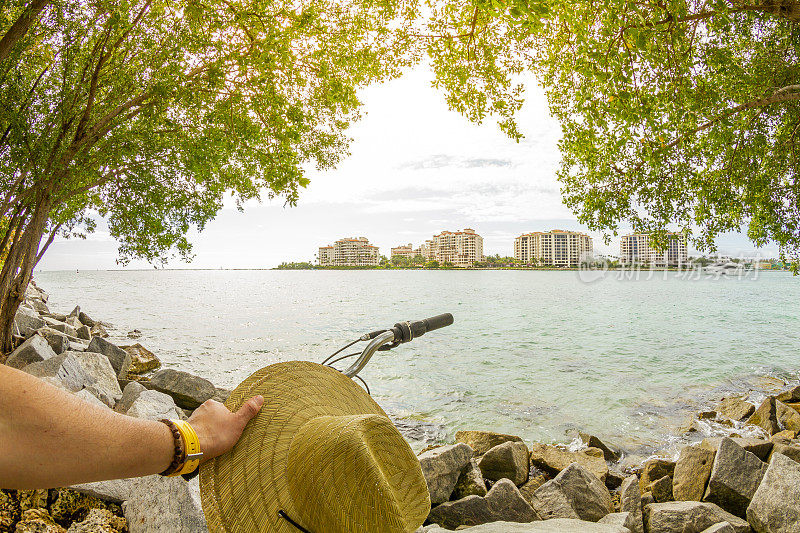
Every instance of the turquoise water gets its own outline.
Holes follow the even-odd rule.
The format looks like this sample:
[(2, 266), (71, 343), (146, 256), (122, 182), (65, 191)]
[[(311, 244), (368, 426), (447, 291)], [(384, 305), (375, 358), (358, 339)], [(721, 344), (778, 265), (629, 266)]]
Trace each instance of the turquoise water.
[(447, 438), (458, 429), (490, 429), (548, 442), (568, 442), (577, 429), (591, 431), (641, 453), (664, 446), (687, 414), (730, 392), (771, 386), (757, 376), (797, 379), (800, 361), (800, 279), (783, 272), (763, 272), (745, 278), (688, 280), (657, 272), (651, 279), (620, 279), (610, 274), (596, 283), (584, 283), (577, 272), (519, 271), (154, 271), (39, 272), (37, 283), (51, 294), (50, 308), (67, 312), (77, 303), (92, 317), (112, 323), (113, 341), (126, 344), (125, 332), (136, 328), (144, 332), (140, 341), (169, 365), (205, 376), (220, 386), (232, 387), (256, 369), (275, 362), (296, 359), (320, 360), (359, 334), (393, 325), (396, 321), (452, 312), (456, 323), (389, 352), (378, 353), (362, 374), (376, 399), (398, 423), (415, 446)]

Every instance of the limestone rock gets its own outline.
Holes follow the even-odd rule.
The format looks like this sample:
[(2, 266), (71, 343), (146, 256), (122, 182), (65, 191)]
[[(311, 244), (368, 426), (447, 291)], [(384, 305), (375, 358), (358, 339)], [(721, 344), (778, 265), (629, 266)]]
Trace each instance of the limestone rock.
[(727, 521), (733, 528), (735, 533), (750, 533), (750, 527), (747, 522), (727, 512), (715, 504), (707, 502), (694, 502), (680, 501), (676, 502), (657, 503), (649, 504), (646, 509), (646, 532), (651, 533), (700, 533), (712, 526)]
[(633, 516), (628, 512), (617, 512), (615, 513), (611, 513), (600, 519), (598, 523), (603, 524), (611, 524), (627, 528), (629, 531), (633, 531), (633, 527), (636, 525)]
[(9, 533), (13, 531), (14, 525), (20, 518), (21, 514), (21, 510), (19, 502), (15, 495), (6, 491), (0, 490), (0, 533)]
[(127, 520), (130, 533), (204, 533), (208, 532), (200, 501), (198, 477), (188, 483), (179, 477), (166, 478), (159, 476), (149, 476), (138, 479), (132, 490), (131, 497), (122, 506), (124, 515)]
[[(493, 522), (469, 528), (469, 533), (630, 533), (627, 529), (617, 525), (609, 524), (601, 524), (571, 519), (553, 519), (544, 521), (538, 521), (526, 524), (522, 524), (506, 522)], [(448, 533), (448, 530), (436, 527), (424, 531), (427, 533)]]
[(485, 497), (473, 495), (458, 500), (445, 502), (432, 508), (428, 517), (428, 521), (435, 523), (449, 530), (452, 530), (462, 525), (474, 526), (494, 521), (494, 516)]
[(776, 407), (776, 401), (774, 397), (767, 397), (751, 416), (746, 420), (747, 424), (755, 425), (765, 430), (770, 436), (780, 431), (781, 429), (777, 420)]
[(90, 318), (87, 314), (83, 312), (79, 312), (78, 317), (79, 321), (83, 324), (91, 328), (92, 327), (96, 325), (96, 321)]
[(126, 378), (128, 370), (131, 365), (131, 356), (124, 350), (103, 338), (99, 337), (93, 337), (87, 348), (88, 352), (100, 353), (107, 357), (120, 380)]
[(660, 503), (673, 500), (672, 485), (672, 480), (669, 476), (665, 476), (653, 482), (650, 486), (650, 491), (652, 494), (655, 501)]
[(142, 385), (134, 380), (127, 383), (123, 389), (121, 398), (117, 403), (114, 408), (116, 412), (126, 413), (143, 391), (148, 390)]
[(549, 478), (542, 474), (528, 478), (530, 479), (519, 488), (520, 492), (527, 501), (532, 501), (533, 494), (536, 490), (549, 480)]
[(620, 471), (615, 469), (616, 468), (609, 467), (607, 475), (605, 481), (606, 486), (611, 490), (615, 489), (621, 486), (622, 483), (627, 476), (627, 475)]
[(45, 327), (38, 330), (38, 333), (46, 339), (50, 345), (52, 350), (57, 354), (60, 354), (69, 349), (69, 337), (63, 333), (48, 327)]
[(800, 385), (795, 385), (786, 388), (782, 391), (776, 396), (776, 400), (784, 403), (789, 402), (800, 402)]
[(119, 504), (130, 499), (138, 478), (111, 480), (72, 485), (69, 489), (97, 498), (104, 501)]
[(57, 523), (64, 524), (83, 520), (91, 509), (110, 509), (112, 505), (102, 501), (95, 497), (68, 489), (60, 488), (56, 490), (55, 500), (50, 507), (50, 514)]
[(137, 342), (136, 344), (120, 347), (128, 353), (131, 357), (131, 364), (128, 373), (140, 375), (161, 368), (161, 361), (150, 351)]
[(74, 523), (68, 528), (67, 533), (124, 533), (128, 531), (127, 524), (125, 518), (119, 517), (107, 510), (103, 509), (92, 509), (83, 521)]
[(478, 465), (485, 479), (496, 480), (506, 478), (512, 480), (516, 485), (520, 485), (527, 481), (529, 469), (529, 452), (527, 447), (523, 442), (509, 441), (491, 448), (478, 461)]
[(620, 490), (620, 511), (629, 513), (632, 519), (630, 529), (632, 533), (644, 533), (641, 492), (638, 478), (635, 474), (625, 479), (622, 483)]
[(84, 401), (98, 407), (105, 408), (110, 407), (104, 403), (88, 389), (85, 388), (73, 394), (80, 398)]
[(55, 522), (46, 509), (37, 508), (31, 509), (24, 512), (20, 521), (18, 522), (14, 531), (17, 533), (64, 533), (65, 531), (60, 525)]
[(716, 451), (709, 450), (698, 446), (685, 446), (681, 450), (675, 466), (673, 477), (673, 495), (675, 500), (682, 501), (701, 501), (712, 469)]
[(502, 520), (512, 522), (529, 522), (540, 519), (529, 502), (525, 499), (512, 481), (508, 479), (501, 479), (496, 483), (487, 494), (485, 498), (494, 517), (494, 520)]
[(602, 450), (605, 460), (610, 461), (618, 461), (621, 455), (618, 447), (616, 446), (605, 443), (596, 436), (581, 432), (579, 432), (579, 439), (588, 447), (598, 448), (598, 449)]
[(48, 322), (50, 328), (63, 333), (70, 337), (77, 338), (77, 333), (76, 329), (72, 326), (66, 323), (62, 322)]
[(187, 409), (195, 409), (208, 399), (212, 398), (216, 391), (214, 385), (208, 380), (185, 372), (172, 369), (164, 369), (153, 375), (146, 386), (172, 396), (178, 406)]
[(17, 491), (17, 498), (19, 502), (20, 508), (23, 512), (29, 509), (47, 508), (49, 492), (45, 489), (36, 489), (34, 490), (21, 490)]
[(589, 470), (604, 483), (608, 473), (608, 466), (603, 456), (602, 451), (596, 448), (590, 448), (577, 452), (572, 452), (553, 446), (534, 442), (530, 449), (531, 453), (530, 458), (531, 463), (552, 475), (556, 475), (572, 463), (576, 462)]
[(784, 430), (779, 432), (772, 436), (769, 440), (775, 444), (777, 443), (790, 444), (792, 440), (796, 437), (797, 433), (794, 431), (788, 430)]
[(115, 373), (108, 359), (98, 353), (68, 351), (43, 361), (26, 366), (23, 371), (40, 378), (50, 377), (58, 379), (70, 391), (77, 392), (85, 388), (100, 399), (109, 407), (113, 407), (122, 395)]
[(800, 531), (800, 464), (781, 454), (777, 454), (773, 458), (767, 469), (765, 474), (747, 509), (747, 519), (757, 533), (787, 533)]
[(773, 449), (770, 456), (770, 463), (775, 455), (780, 454), (785, 456), (799, 463), (800, 463), (800, 445), (779, 443), (774, 443)]
[(653, 482), (666, 476), (673, 477), (675, 466), (675, 462), (662, 458), (653, 458), (646, 461), (642, 466), (639, 483), (642, 493), (650, 491), (650, 486)]
[(555, 518), (576, 518), (595, 522), (612, 511), (612, 502), (610, 493), (605, 485), (593, 474), (588, 469), (576, 463), (572, 463), (552, 480), (545, 483), (535, 491), (532, 500), (533, 507), (542, 519)]
[(776, 418), (783, 429), (793, 431), (796, 433), (800, 430), (800, 413), (781, 402), (776, 400)]
[(20, 307), (14, 317), (14, 323), (20, 334), (22, 336), (26, 338), (32, 335), (37, 330), (46, 326), (45, 322), (36, 311), (24, 307)]
[(512, 441), (523, 442), (520, 437), (498, 433), (482, 431), (458, 431), (455, 436), (456, 442), (461, 442), (469, 445), (472, 449), (475, 456), (482, 456), (492, 448), (505, 442)]
[(45, 337), (35, 332), (32, 336), (25, 341), (10, 354), (5, 364), (10, 367), (20, 369), (30, 364), (48, 359), (57, 355)]
[(93, 326), (91, 326), (90, 332), (93, 337), (97, 337), (106, 338), (110, 336), (106, 329), (102, 324), (98, 322)]
[(714, 462), (707, 489), (703, 499), (716, 504), (727, 511), (738, 516), (744, 517), (748, 506), (766, 471), (767, 465), (750, 452), (746, 451), (731, 439), (725, 437), (721, 443)]
[(73, 317), (77, 319), (81, 312), (81, 309), (79, 305), (77, 305), (67, 316), (67, 318)]
[(229, 389), (222, 388), (220, 387), (216, 387), (216, 391), (212, 399), (221, 403), (225, 403), (230, 395), (232, 391)]
[(755, 410), (755, 406), (739, 397), (729, 397), (724, 399), (717, 405), (717, 411), (722, 415), (732, 420), (741, 421), (751, 416)]
[(706, 529), (701, 533), (735, 533), (735, 531), (731, 524), (727, 522), (721, 522)]
[(468, 464), (472, 455), (472, 449), (464, 443), (439, 447), (423, 453), (418, 457), (427, 483), (431, 498), (431, 504), (435, 505), (448, 501), (459, 478), (461, 473)]
[[(730, 439), (743, 448), (754, 454), (763, 461), (767, 459), (773, 446), (772, 442), (766, 440), (753, 438), (737, 438)], [(716, 452), (719, 447), (723, 437), (714, 437), (705, 439), (701, 442), (700, 447)]]
[(181, 415), (172, 397), (166, 394), (153, 390), (144, 390), (138, 396), (125, 413), (129, 416), (151, 420), (170, 419), (182, 419)]
[(457, 481), (452, 494), (452, 499), (460, 499), (471, 495), (486, 496), (487, 492), (486, 485), (481, 471), (478, 466), (476, 458), (470, 458), (469, 462), (463, 469)]

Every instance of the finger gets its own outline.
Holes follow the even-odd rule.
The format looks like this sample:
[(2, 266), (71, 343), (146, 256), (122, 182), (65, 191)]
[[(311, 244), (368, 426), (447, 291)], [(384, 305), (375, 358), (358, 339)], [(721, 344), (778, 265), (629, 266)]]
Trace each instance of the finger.
[(236, 413), (237, 417), (239, 417), (242, 423), (245, 424), (251, 420), (259, 411), (264, 402), (263, 397), (259, 395), (249, 399), (242, 405)]

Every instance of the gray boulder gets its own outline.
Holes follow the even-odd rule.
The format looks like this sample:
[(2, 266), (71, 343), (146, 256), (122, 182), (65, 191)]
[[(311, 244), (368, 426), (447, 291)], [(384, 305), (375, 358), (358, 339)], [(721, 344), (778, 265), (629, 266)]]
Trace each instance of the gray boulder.
[(573, 462), (577, 462), (589, 470), (604, 483), (608, 475), (609, 468), (604, 458), (603, 451), (597, 448), (588, 448), (574, 453), (555, 446), (534, 442), (530, 448), (531, 453), (530, 458), (531, 463), (551, 475), (555, 476)]
[(778, 433), (781, 429), (777, 420), (776, 403), (775, 397), (767, 397), (751, 416), (747, 419), (746, 423), (760, 427), (765, 430), (768, 436)]
[(458, 431), (455, 436), (456, 442), (461, 442), (469, 445), (472, 449), (475, 456), (482, 456), (492, 448), (505, 442), (511, 441), (522, 442), (521, 437), (510, 435), (484, 431)]
[(578, 433), (579, 437), (584, 445), (602, 450), (604, 457), (607, 461), (615, 461), (619, 460), (621, 453), (618, 447), (604, 442), (597, 437), (593, 435), (581, 432)]
[(701, 533), (735, 533), (735, 531), (731, 524), (727, 522), (722, 522), (706, 529)]
[(500, 479), (485, 496), (490, 509), (496, 520), (501, 520), (513, 522), (530, 522), (536, 520), (540, 520), (540, 518), (531, 505), (522, 495), (515, 484), (510, 479)]
[(461, 473), (468, 464), (472, 455), (472, 449), (464, 443), (435, 448), (420, 455), (419, 459), (426, 482), (430, 493), (432, 506), (448, 501), (459, 478)]
[(618, 512), (614, 513), (611, 513), (600, 519), (598, 523), (603, 524), (610, 524), (620, 526), (626, 528), (632, 532), (637, 525), (633, 516), (628, 512)]
[(84, 401), (90, 404), (100, 407), (105, 408), (109, 407), (104, 403), (88, 389), (83, 389), (73, 394), (80, 398)]
[(520, 493), (516, 486), (510, 480), (504, 479), (497, 482), (484, 498), (473, 495), (458, 500), (446, 502), (433, 508), (429, 515), (428, 520), (448, 529), (454, 529), (460, 526), (472, 526), (500, 520), (515, 522), (530, 522), (539, 519), (538, 515)]
[(35, 310), (25, 307), (20, 307), (14, 317), (14, 325), (18, 330), (20, 335), (26, 338), (34, 334), (39, 329), (46, 326), (45, 322)]
[(604, 484), (586, 468), (574, 462), (552, 480), (545, 483), (535, 491), (532, 500), (533, 507), (542, 519), (557, 518), (575, 518), (595, 522), (612, 511), (612, 501), (610, 492)]
[(795, 433), (800, 432), (800, 413), (794, 409), (791, 408), (782, 402), (776, 400), (776, 415), (781, 428), (795, 432)]
[(212, 398), (216, 392), (214, 385), (208, 380), (185, 372), (172, 369), (164, 369), (153, 375), (146, 386), (172, 396), (178, 406), (187, 409), (195, 409), (207, 400)]
[(652, 483), (666, 476), (673, 477), (675, 466), (675, 462), (667, 459), (657, 457), (647, 460), (642, 466), (640, 477), (640, 488), (643, 493), (649, 491)]
[(9, 355), (5, 364), (10, 367), (19, 369), (23, 368), (29, 364), (49, 359), (57, 355), (45, 337), (35, 332), (30, 338), (25, 341)]
[(143, 390), (125, 413), (129, 416), (151, 420), (170, 419), (175, 419), (179, 420), (183, 418), (175, 403), (171, 396), (154, 390)]
[(145, 387), (138, 382), (134, 381), (129, 381), (122, 390), (122, 396), (121, 398), (114, 407), (115, 411), (122, 413), (126, 413), (130, 408), (139, 396), (141, 392), (147, 390)]
[(704, 501), (715, 503), (727, 511), (737, 516), (744, 517), (748, 506), (768, 466), (752, 453), (745, 450), (729, 438), (724, 438), (721, 442), (717, 453), (704, 497)]
[(800, 464), (781, 454), (777, 454), (772, 459), (761, 482), (752, 499), (747, 509), (747, 519), (757, 533), (794, 533), (800, 531)]
[(77, 338), (77, 333), (76, 329), (72, 326), (66, 323), (54, 321), (48, 321), (49, 327), (57, 331), (64, 333), (70, 337)]
[(770, 463), (773, 456), (779, 454), (786, 456), (795, 461), (800, 463), (800, 446), (792, 444), (788, 444), (777, 442), (773, 445), (773, 450), (770, 456)]
[(675, 500), (684, 501), (701, 501), (705, 492), (706, 487), (713, 465), (716, 452), (697, 446), (685, 446), (681, 450), (675, 466), (673, 478), (673, 495)]
[[(767, 440), (752, 438), (732, 438), (732, 440), (741, 447), (754, 454), (763, 461), (766, 461), (774, 444)], [(723, 437), (704, 438), (699, 447), (716, 452), (719, 447)]]
[(79, 321), (90, 328), (96, 325), (96, 321), (92, 320), (86, 313), (82, 312), (81, 311), (78, 315), (78, 317)]
[(75, 485), (68, 488), (100, 499), (106, 501), (119, 504), (130, 499), (134, 488), (138, 481), (138, 477), (137, 478), (124, 479), (94, 482)]
[[(629, 533), (629, 529), (613, 524), (601, 524), (572, 519), (551, 519), (543, 521), (537, 521), (525, 524), (498, 521), (469, 528), (469, 533)], [(423, 531), (427, 533), (449, 533), (449, 530), (438, 527), (431, 527)]]
[(649, 488), (652, 495), (656, 502), (664, 502), (673, 500), (672, 485), (672, 479), (668, 476), (664, 476), (651, 484)]
[(790, 386), (781, 391), (776, 397), (776, 400), (786, 403), (787, 402), (800, 402), (800, 385), (793, 385), (795, 386)]
[(80, 327), (76, 329), (76, 334), (79, 339), (87, 340), (91, 340), (92, 336), (91, 335), (90, 329), (88, 326), (82, 325)]
[(735, 533), (750, 533), (750, 527), (747, 522), (727, 512), (715, 504), (707, 502), (695, 502), (682, 501), (678, 502), (655, 503), (647, 505), (645, 510), (646, 522), (645, 526), (648, 533), (701, 533), (708, 528), (719, 523), (727, 522), (731, 525)]
[(50, 345), (53, 351), (57, 354), (63, 353), (65, 351), (69, 350), (69, 337), (63, 333), (55, 330), (49, 327), (44, 327), (38, 330), (38, 333), (46, 339)]
[(428, 517), (428, 521), (438, 524), (446, 529), (451, 530), (463, 525), (470, 526), (474, 526), (494, 521), (495, 518), (490, 508), (488, 503), (484, 497), (474, 495), (454, 501), (448, 501), (432, 508)]
[(112, 408), (122, 395), (116, 375), (107, 358), (97, 353), (68, 351), (43, 361), (31, 364), (25, 367), (23, 371), (40, 378), (54, 378), (61, 382), (66, 389), (75, 392), (86, 389), (108, 406)]
[(126, 379), (128, 370), (131, 365), (131, 356), (123, 349), (101, 337), (93, 337), (87, 348), (88, 352), (100, 353), (107, 357), (115, 371), (119, 379)]
[(716, 409), (719, 414), (732, 420), (741, 421), (752, 415), (755, 410), (755, 406), (740, 397), (728, 397), (721, 400)]
[(529, 452), (527, 447), (523, 442), (509, 441), (492, 448), (477, 461), (484, 478), (492, 480), (509, 479), (519, 486), (527, 481), (529, 470)]
[(623, 480), (620, 490), (620, 510), (629, 514), (631, 518), (630, 526), (628, 526), (632, 533), (644, 533), (641, 493), (637, 475), (632, 475)]
[(124, 515), (128, 522), (130, 533), (204, 533), (208, 532), (200, 500), (199, 486), (197, 477), (188, 483), (179, 477), (150, 476), (137, 479), (130, 492), (130, 496), (122, 505)]
[(452, 499), (460, 499), (471, 495), (484, 496), (487, 494), (486, 485), (481, 471), (478, 466), (476, 458), (470, 458), (469, 462), (463, 469), (457, 481), (452, 494)]

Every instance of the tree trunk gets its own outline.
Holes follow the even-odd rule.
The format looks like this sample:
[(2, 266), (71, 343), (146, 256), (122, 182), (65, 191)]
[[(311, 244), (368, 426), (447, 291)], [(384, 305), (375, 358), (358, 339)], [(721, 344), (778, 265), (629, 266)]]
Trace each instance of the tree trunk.
[(9, 55), (14, 46), (19, 40), (23, 38), (41, 12), (50, 2), (50, 0), (33, 0), (25, 9), (20, 17), (14, 23), (0, 40), (0, 62), (4, 61)]
[(0, 275), (0, 363), (4, 362), (8, 353), (13, 349), (13, 341), (12, 337), (14, 318), (18, 309), (24, 298), (25, 290), (32, 277), (32, 273), (37, 261), (38, 250), (45, 230), (50, 211), (50, 198), (41, 198), (30, 217), (20, 222), (9, 241), (11, 245)]

